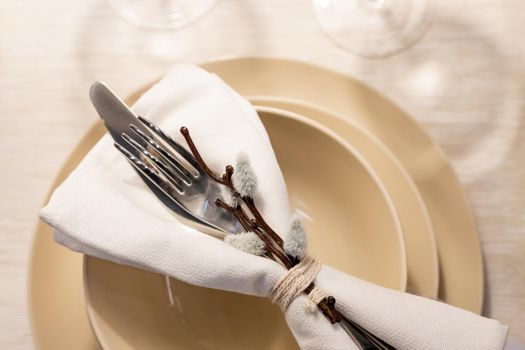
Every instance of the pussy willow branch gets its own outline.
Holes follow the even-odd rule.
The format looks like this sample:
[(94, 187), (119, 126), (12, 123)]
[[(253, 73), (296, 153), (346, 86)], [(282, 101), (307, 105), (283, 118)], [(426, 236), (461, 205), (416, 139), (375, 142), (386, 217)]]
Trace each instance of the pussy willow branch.
[[(179, 130), (184, 137), (191, 151), (198, 162), (206, 173), (217, 182), (228, 187), (238, 195), (238, 193), (235, 188), (232, 179), (233, 171), (233, 166), (230, 165), (226, 166), (225, 173), (220, 177), (215, 174), (207, 165), (200, 154), (191, 137), (189, 131), (186, 127), (183, 127)], [(283, 240), (266, 222), (258, 210), (252, 198), (247, 197), (242, 199), (252, 214), (256, 219), (256, 223), (261, 226), (278, 246), (283, 247)], [(290, 257), (289, 260), (293, 260)]]
[[(216, 200), (216, 205), (233, 213), (246, 231), (252, 231), (259, 236), (266, 246), (270, 253), (274, 254), (284, 266), (288, 269), (292, 268), (295, 264), (293, 259), (285, 254), (283, 248), (283, 241), (281, 237), (276, 234), (264, 220), (254, 204), (253, 199), (246, 197), (241, 197), (233, 184), (232, 177), (234, 170), (233, 166), (229, 165), (225, 167), (225, 174), (220, 177), (215, 174), (209, 167), (203, 159), (194, 143), (188, 130), (185, 126), (179, 130), (184, 137), (192, 153), (197, 161), (208, 175), (217, 182), (231, 189), (246, 205), (255, 218), (255, 221), (250, 221), (244, 209), (239, 205), (232, 207), (220, 199)], [(249, 221), (250, 227), (246, 227)]]
[[(248, 218), (241, 205), (234, 207), (229, 205), (220, 199), (216, 201), (216, 205), (232, 212), (246, 231), (252, 231), (260, 237), (269, 253), (273, 254), (287, 269), (290, 269), (300, 261), (290, 257), (284, 253), (283, 246), (283, 241), (266, 222), (256, 207), (253, 199), (249, 198), (241, 197), (242, 200), (250, 210), (255, 219), (251, 221)], [(228, 187), (238, 196), (238, 192), (233, 185), (232, 177), (234, 170), (231, 165), (227, 165), (225, 174), (221, 177), (216, 175), (208, 166), (201, 156), (190, 135), (189, 131), (186, 127), (182, 127), (180, 131), (187, 143), (193, 156), (207, 174), (218, 183)], [(328, 297), (319, 302), (318, 306), (326, 317), (333, 323), (340, 322), (344, 317), (335, 309), (335, 299), (332, 297)], [(313, 289), (315, 284), (311, 283), (305, 291), (308, 295)]]

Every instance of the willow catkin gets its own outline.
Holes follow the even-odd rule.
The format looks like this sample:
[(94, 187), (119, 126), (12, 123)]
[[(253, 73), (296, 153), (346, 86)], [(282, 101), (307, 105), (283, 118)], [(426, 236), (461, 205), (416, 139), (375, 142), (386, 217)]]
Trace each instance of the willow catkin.
[(233, 184), (235, 188), (239, 193), (241, 197), (246, 197), (253, 198), (257, 189), (257, 179), (253, 170), (251, 167), (247, 154), (241, 153), (238, 158), (236, 164), (235, 170), (232, 177)]
[(253, 232), (245, 232), (237, 234), (230, 234), (225, 237), (224, 242), (244, 252), (251, 254), (259, 256), (265, 254), (265, 245), (263, 241)]
[(306, 252), (307, 240), (305, 231), (304, 226), (300, 217), (295, 215), (292, 219), (289, 230), (286, 235), (284, 241), (283, 247), (286, 253), (289, 255), (300, 259), (304, 257)]

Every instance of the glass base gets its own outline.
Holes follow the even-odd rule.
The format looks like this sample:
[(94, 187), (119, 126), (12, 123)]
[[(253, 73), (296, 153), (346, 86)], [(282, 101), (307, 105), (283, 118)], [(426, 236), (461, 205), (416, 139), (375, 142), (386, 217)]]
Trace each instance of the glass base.
[(319, 22), (324, 32), (338, 45), (344, 49), (358, 55), (371, 58), (376, 58), (388, 56), (403, 50), (414, 44), (425, 32), (428, 28), (434, 13), (430, 0), (312, 0), (313, 7)]

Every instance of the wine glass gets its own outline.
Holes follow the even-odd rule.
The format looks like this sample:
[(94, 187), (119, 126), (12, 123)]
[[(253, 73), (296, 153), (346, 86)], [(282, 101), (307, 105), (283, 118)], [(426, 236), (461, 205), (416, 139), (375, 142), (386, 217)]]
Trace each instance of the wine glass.
[(431, 0), (312, 0), (313, 8), (319, 22), (325, 33), (339, 46), (357, 55), (370, 58), (377, 58), (391, 55), (409, 47), (417, 41), (424, 33), (430, 24), (434, 13)]
[(128, 21), (138, 26), (147, 28), (158, 29), (169, 29), (178, 28), (186, 25), (202, 16), (211, 9), (217, 0), (107, 0), (110, 6), (121, 16)]

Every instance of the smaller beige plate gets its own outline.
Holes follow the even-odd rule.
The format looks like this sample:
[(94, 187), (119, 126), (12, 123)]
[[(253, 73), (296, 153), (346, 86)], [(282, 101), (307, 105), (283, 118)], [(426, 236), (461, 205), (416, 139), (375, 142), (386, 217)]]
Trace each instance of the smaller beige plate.
[[(361, 156), (339, 136), (328, 129), (303, 117), (289, 114), (285, 115), (267, 110), (259, 113), (270, 138), (288, 187), (292, 203), (304, 217), (309, 235), (309, 252), (325, 263), (358, 277), (393, 289), (404, 290), (406, 285), (406, 259), (402, 232), (394, 206), (373, 170)], [(207, 349), (211, 347), (222, 349), (289, 349), (297, 346), (286, 325), (282, 312), (266, 298), (258, 298), (192, 286), (157, 274), (85, 257), (85, 287), (89, 314), (96, 334), (105, 349)]]
[(411, 293), (435, 299), (438, 294), (439, 279), (437, 249), (429, 216), (424, 203), (413, 181), (406, 171), (389, 150), (368, 131), (354, 123), (350, 119), (290, 100), (267, 97), (251, 97), (251, 101), (259, 111), (268, 111), (283, 115), (293, 116), (299, 114), (328, 128), (340, 136), (359, 153), (363, 156), (374, 170), (385, 187), (395, 206), (400, 220), (405, 239), (407, 254), (408, 279), (407, 290)]

